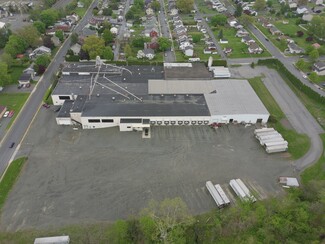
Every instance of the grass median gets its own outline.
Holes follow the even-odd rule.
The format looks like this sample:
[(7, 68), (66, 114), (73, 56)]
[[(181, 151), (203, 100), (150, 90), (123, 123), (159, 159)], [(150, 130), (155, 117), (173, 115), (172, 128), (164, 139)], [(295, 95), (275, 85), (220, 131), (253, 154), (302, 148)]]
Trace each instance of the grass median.
[(270, 118), (268, 124), (273, 127), (282, 135), (284, 139), (288, 141), (289, 146), (288, 151), (291, 155), (293, 159), (297, 159), (301, 157), (307, 153), (310, 147), (310, 141), (307, 135), (303, 134), (300, 134), (293, 130), (287, 128), (283, 125), (281, 121), (287, 120), (285, 115), (275, 100), (265, 86), (262, 81), (261, 77), (256, 77), (248, 80), (249, 82), (267, 109), (270, 113)]
[(27, 159), (26, 157), (25, 157), (14, 160), (13, 162), (12, 162), (3, 176), (3, 177), (0, 183), (0, 208), (1, 210), (6, 200), (8, 195), (16, 181), (19, 175), (24, 164)]

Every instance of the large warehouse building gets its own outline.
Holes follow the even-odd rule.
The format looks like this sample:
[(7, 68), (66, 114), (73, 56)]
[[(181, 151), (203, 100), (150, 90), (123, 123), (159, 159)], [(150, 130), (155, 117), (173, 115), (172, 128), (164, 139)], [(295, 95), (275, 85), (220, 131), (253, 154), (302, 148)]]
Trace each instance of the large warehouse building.
[[(63, 74), (52, 94), (52, 100), (55, 105), (63, 105), (56, 119), (59, 125), (66, 125), (79, 124), (85, 129), (92, 129), (119, 126), (121, 131), (141, 130), (152, 125), (199, 125), (215, 123), (230, 123), (235, 122), (242, 123), (266, 123), (269, 117), (268, 112), (250, 85), (247, 80), (223, 79), (213, 80), (212, 75), (203, 64), (189, 64), (157, 66), (130, 66), (121, 68), (112, 66), (95, 67), (93, 63), (89, 64), (70, 64), (63, 69)], [(196, 65), (197, 73), (203, 74), (202, 80), (195, 76), (195, 79), (186, 77), (182, 78), (181, 74), (186, 72), (190, 65)]]

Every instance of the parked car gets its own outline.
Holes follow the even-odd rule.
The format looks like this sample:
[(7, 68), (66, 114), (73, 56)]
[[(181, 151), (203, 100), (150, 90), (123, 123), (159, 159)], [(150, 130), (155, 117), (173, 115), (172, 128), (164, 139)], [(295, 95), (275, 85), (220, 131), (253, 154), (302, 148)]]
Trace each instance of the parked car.
[(20, 89), (23, 87), (22, 83), (21, 85), (20, 83), (17, 88)]
[(9, 147), (9, 148), (13, 148), (15, 144), (15, 142), (12, 142)]
[(11, 110), (8, 115), (9, 119), (10, 118), (14, 115), (14, 110)]
[(30, 83), (28, 83), (28, 85), (27, 83), (25, 87), (28, 88), (30, 87)]
[(6, 111), (3, 116), (4, 118), (8, 117), (8, 116), (10, 112), (8, 111)]
[(44, 108), (50, 108), (50, 105), (45, 103), (42, 105)]

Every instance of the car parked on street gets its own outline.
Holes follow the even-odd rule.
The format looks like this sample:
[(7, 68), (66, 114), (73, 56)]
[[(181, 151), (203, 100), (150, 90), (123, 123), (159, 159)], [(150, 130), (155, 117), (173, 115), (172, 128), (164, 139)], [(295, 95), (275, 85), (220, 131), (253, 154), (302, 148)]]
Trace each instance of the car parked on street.
[(9, 148), (13, 148), (15, 144), (15, 142), (12, 142), (9, 147)]
[(50, 108), (50, 105), (45, 103), (42, 105), (44, 108), (48, 108), (46, 109)]
[(11, 110), (8, 115), (9, 118), (13, 117), (14, 113), (14, 110)]
[(8, 116), (10, 112), (8, 111), (6, 111), (3, 116), (4, 118), (8, 117)]

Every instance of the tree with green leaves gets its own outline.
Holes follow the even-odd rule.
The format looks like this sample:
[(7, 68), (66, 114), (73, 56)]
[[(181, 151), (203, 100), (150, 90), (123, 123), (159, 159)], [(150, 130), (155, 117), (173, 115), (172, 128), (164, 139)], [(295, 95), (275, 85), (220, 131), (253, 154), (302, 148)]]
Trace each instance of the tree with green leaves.
[(192, 11), (194, 7), (194, 0), (176, 0), (176, 5), (180, 12), (185, 13), (190, 13), (191, 9)]
[(132, 45), (137, 48), (144, 48), (144, 44), (145, 42), (149, 42), (150, 40), (150, 38), (148, 37), (142, 36), (139, 36), (135, 37), (132, 41)]
[(227, 22), (227, 17), (225, 15), (221, 14), (217, 14), (213, 16), (210, 21), (213, 26), (224, 26)]
[(160, 2), (158, 0), (154, 0), (151, 4), (151, 8), (155, 11), (159, 11), (161, 6), (160, 7)]
[(0, 82), (1, 86), (3, 86), (10, 83), (11, 82), (11, 78), (9, 74), (8, 73), (8, 67), (6, 63), (0, 61)]
[(27, 42), (24, 39), (17, 35), (11, 35), (9, 38), (9, 40), (6, 45), (4, 49), (6, 53), (10, 54), (13, 58), (15, 58), (17, 54), (23, 53), (26, 49), (28, 46)]
[(314, 62), (317, 61), (319, 58), (319, 53), (317, 49), (312, 50), (309, 54), (309, 57), (313, 63)]
[(62, 30), (58, 30), (55, 32), (55, 36), (58, 37), (61, 42), (64, 40), (64, 32)]
[(34, 63), (34, 68), (35, 70), (39, 75), (44, 73), (48, 65), (50, 64), (51, 60), (50, 55), (46, 54), (44, 54), (42, 55), (37, 57)]
[(221, 29), (218, 34), (218, 39), (223, 39), (223, 30)]
[(193, 43), (197, 43), (200, 42), (203, 36), (203, 34), (199, 33), (197, 34), (192, 34)]
[(71, 35), (71, 42), (72, 44), (76, 44), (78, 42), (79, 38), (77, 33), (73, 32)]
[(171, 40), (169, 38), (165, 37), (159, 37), (157, 43), (158, 41), (159, 46), (159, 50), (161, 51), (165, 51), (171, 48), (172, 44)]
[(0, 49), (5, 47), (6, 44), (9, 39), (9, 37), (11, 34), (11, 30), (7, 28), (4, 28), (0, 29)]
[[(147, 217), (142, 217), (142, 221), (140, 223), (141, 228), (147, 237), (152, 238), (160, 238), (155, 240), (147, 240), (150, 241), (157, 242), (161, 241), (164, 243), (185, 243), (186, 239), (185, 231), (187, 227), (194, 223), (194, 218), (190, 214), (188, 209), (185, 203), (179, 198), (172, 199), (166, 199), (159, 203), (156, 201), (150, 201), (148, 207), (142, 211), (142, 215)], [(148, 233), (150, 230), (153, 234)]]
[(3, 53), (1, 57), (1, 61), (5, 62), (7, 64), (8, 68), (12, 68), (10, 67), (12, 66), (14, 61), (11, 55), (7, 53)]
[(109, 29), (105, 29), (103, 32), (102, 36), (105, 42), (105, 45), (107, 45), (113, 42), (114, 38), (114, 36)]
[(318, 78), (319, 78), (316, 72), (311, 72), (309, 76), (309, 78), (312, 82), (317, 83), (318, 82)]
[(113, 60), (114, 56), (114, 54), (111, 47), (109, 46), (108, 46), (104, 48), (102, 55), (103, 58), (107, 60)]
[(264, 0), (256, 0), (254, 6), (254, 8), (258, 11), (264, 10), (266, 6), (266, 1)]
[(98, 56), (101, 56), (105, 47), (105, 41), (101, 38), (94, 35), (85, 38), (84, 43), (82, 47), (82, 49), (88, 53), (90, 58), (91, 59), (95, 59), (97, 55)]
[(235, 14), (234, 12), (235, 17), (240, 17), (242, 15), (243, 9), (241, 4), (237, 4), (236, 7)]
[(243, 16), (242, 14), (239, 18), (240, 22), (243, 26), (248, 26), (248, 25), (253, 23), (255, 19), (253, 18), (255, 17), (245, 14)]
[(45, 9), (47, 10), (43, 10), (40, 15), (40, 20), (44, 23), (46, 27), (51, 26), (52, 26), (59, 17), (59, 12), (53, 9)]
[(298, 61), (296, 63), (296, 67), (300, 70), (304, 70), (306, 68), (307, 64), (304, 60), (305, 59), (298, 59)]
[(44, 34), (46, 30), (46, 27), (44, 23), (40, 21), (35, 21), (33, 24), (33, 26), (37, 29), (39, 33)]
[(129, 44), (126, 44), (124, 48), (125, 57), (127, 58), (131, 57), (133, 53), (131, 48)]
[(37, 29), (37, 28), (32, 25), (19, 29), (17, 32), (17, 35), (24, 39), (28, 46), (35, 48), (36, 47), (40, 45), (42, 41), (40, 35), (40, 34)]
[(325, 16), (314, 15), (312, 19), (309, 24), (309, 29), (308, 29), (312, 34), (316, 35), (321, 38), (325, 38)]
[(102, 12), (103, 15), (106, 16), (111, 16), (113, 12), (111, 8), (104, 8)]

